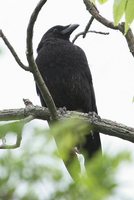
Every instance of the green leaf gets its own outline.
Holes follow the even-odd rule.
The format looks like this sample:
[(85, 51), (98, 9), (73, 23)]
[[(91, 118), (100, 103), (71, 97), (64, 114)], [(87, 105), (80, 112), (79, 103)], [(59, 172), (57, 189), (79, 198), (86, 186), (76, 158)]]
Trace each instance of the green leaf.
[(24, 124), (22, 121), (17, 122), (19, 121), (11, 123), (9, 123), (0, 125), (0, 138), (2, 138), (8, 133), (13, 132), (14, 133), (21, 134)]
[(119, 25), (118, 24), (122, 17), (125, 12), (126, 4), (127, 0), (114, 0), (113, 8), (114, 22), (115, 25)]
[(128, 0), (127, 2), (125, 16), (125, 22), (126, 20), (125, 27), (125, 32), (126, 34), (130, 26), (134, 19), (134, 0)]
[[(106, 3), (108, 0), (98, 0), (99, 3), (102, 4)], [(95, 4), (96, 0), (91, 0), (92, 3)]]
[(75, 117), (73, 117), (69, 119), (58, 122), (52, 126), (51, 125), (50, 134), (53, 135), (56, 141), (58, 148), (59, 151), (61, 156), (64, 160), (67, 160), (69, 155), (70, 149), (72, 152), (72, 148), (74, 148), (79, 141), (83, 142), (85, 138), (84, 136), (89, 132), (89, 127), (86, 121), (81, 120), (74, 116)]
[(106, 0), (98, 0), (99, 3), (102, 4), (106, 3), (108, 1)]

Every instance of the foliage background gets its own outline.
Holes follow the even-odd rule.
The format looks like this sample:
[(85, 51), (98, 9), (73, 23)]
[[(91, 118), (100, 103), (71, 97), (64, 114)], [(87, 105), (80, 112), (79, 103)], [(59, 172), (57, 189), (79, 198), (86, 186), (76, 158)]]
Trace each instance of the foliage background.
[[(57, 200), (63, 199), (70, 200), (81, 199), (85, 200), (90, 198), (91, 200), (106, 199), (110, 197), (114, 198), (117, 196), (118, 198), (125, 199), (122, 195), (117, 193), (116, 191), (120, 184), (118, 183), (117, 179), (117, 175), (119, 168), (121, 164), (126, 165), (130, 162), (130, 153), (126, 152), (120, 152), (114, 156), (106, 153), (102, 156), (98, 154), (94, 159), (87, 164), (87, 170), (88, 178), (83, 171), (83, 175), (80, 180), (76, 183), (74, 183), (65, 168), (62, 162), (59, 157), (59, 154), (52, 144), (52, 139), (51, 135), (54, 134), (59, 137), (60, 141), (59, 142), (60, 144), (66, 141), (66, 145), (68, 142), (68, 135), (73, 136), (71, 140), (73, 141), (75, 140), (74, 133), (71, 128), (74, 124), (76, 127), (76, 122), (69, 121), (65, 121), (60, 124), (55, 125), (52, 131), (45, 130), (41, 124), (42, 128), (37, 128), (36, 123), (27, 125), (23, 130), (24, 139), (22, 143), (21, 148), (14, 150), (5, 150), (1, 151), (0, 158), (0, 199), (9, 199), (31, 200), (29, 199), (38, 200)], [(7, 142), (13, 142), (13, 135), (10, 135), (11, 138), (7, 137)], [(75, 163), (73, 163), (71, 167), (75, 169)], [(67, 156), (68, 152), (66, 148), (64, 148)], [(65, 135), (62, 138), (62, 132)], [(19, 126), (17, 131), (20, 131)], [(29, 131), (31, 133), (28, 135)], [(123, 183), (126, 185), (128, 183)], [(56, 134), (60, 134), (59, 136)]]

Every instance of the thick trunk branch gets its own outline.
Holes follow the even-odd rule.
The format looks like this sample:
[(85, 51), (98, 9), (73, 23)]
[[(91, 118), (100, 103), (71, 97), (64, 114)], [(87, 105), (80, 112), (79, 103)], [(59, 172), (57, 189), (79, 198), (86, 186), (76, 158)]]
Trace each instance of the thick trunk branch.
[[(127, 140), (131, 142), (134, 142), (134, 128), (123, 125), (124, 124), (117, 123), (113, 121), (105, 119), (100, 119), (102, 118), (92, 115), (90, 117), (90, 115), (86, 113), (82, 113), (73, 111), (69, 111), (61, 112), (60, 108), (58, 111), (59, 119), (60, 120), (66, 119), (71, 117), (73, 116), (77, 116), (78, 118), (86, 120), (89, 124), (89, 126), (98, 131), (101, 133), (108, 135), (117, 137), (122, 139)], [(29, 116), (33, 116), (34, 119), (40, 119), (49, 121), (51, 117), (50, 113), (48, 109), (44, 107), (34, 106), (27, 106), (29, 107), (18, 109), (9, 109), (0, 111), (0, 121), (18, 120), (26, 118)]]

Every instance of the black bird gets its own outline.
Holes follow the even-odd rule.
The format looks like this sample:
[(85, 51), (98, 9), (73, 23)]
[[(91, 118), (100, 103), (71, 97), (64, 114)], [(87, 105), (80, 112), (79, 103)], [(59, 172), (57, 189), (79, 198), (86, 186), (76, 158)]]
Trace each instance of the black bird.
[[(71, 43), (69, 39), (71, 34), (78, 26), (77, 23), (73, 25), (63, 26), (55, 26), (50, 29), (45, 33), (40, 42), (38, 46), (37, 51), (38, 55), (36, 61), (37, 65), (42, 76), (53, 98), (57, 108), (62, 107), (66, 107), (68, 110), (86, 112), (84, 113), (93, 112), (97, 112), (95, 97), (91, 74), (85, 53), (81, 48)], [(86, 152), (90, 158), (99, 150), (101, 146), (99, 132), (94, 132), (86, 136), (85, 143), (81, 146)], [(41, 95), (40, 91), (37, 86), (37, 92), (40, 97), (42, 105), (46, 107), (46, 105)]]

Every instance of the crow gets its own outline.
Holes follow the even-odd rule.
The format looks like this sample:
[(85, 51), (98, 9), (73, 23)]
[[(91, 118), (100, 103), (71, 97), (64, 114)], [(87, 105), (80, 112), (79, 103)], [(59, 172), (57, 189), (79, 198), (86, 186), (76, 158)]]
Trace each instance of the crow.
[[(58, 25), (51, 28), (44, 34), (38, 46), (37, 50), (37, 54), (36, 63), (41, 74), (50, 92), (55, 103), (57, 108), (64, 107), (68, 110), (75, 111), (80, 111), (85, 113), (92, 112), (97, 113), (97, 110), (95, 96), (92, 80), (92, 77), (86, 56), (84, 52), (80, 47), (73, 44), (70, 40), (70, 36), (73, 31), (80, 25), (75, 24), (71, 25), (64, 26)], [(92, 158), (97, 151), (101, 149), (100, 137), (98, 132), (94, 132), (85, 136), (86, 138), (81, 146), (83, 150), (88, 154), (88, 158)], [(39, 89), (36, 85), (38, 96), (39, 94), (42, 106), (46, 106), (45, 102), (42, 97)]]

